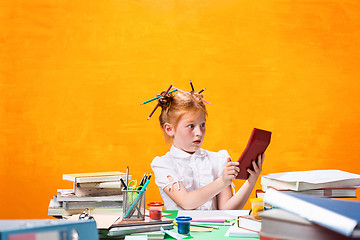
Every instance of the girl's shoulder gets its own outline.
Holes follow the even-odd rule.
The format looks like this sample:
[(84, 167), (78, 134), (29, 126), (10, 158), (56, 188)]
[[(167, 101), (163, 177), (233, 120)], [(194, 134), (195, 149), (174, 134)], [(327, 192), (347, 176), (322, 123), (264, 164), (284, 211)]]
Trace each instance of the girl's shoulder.
[(164, 163), (166, 160), (167, 164), (170, 164), (168, 163), (172, 161), (172, 160), (169, 155), (169, 152), (164, 155), (162, 156), (156, 156), (153, 160), (151, 164), (152, 165), (160, 165)]
[(203, 149), (209, 157), (210, 158), (224, 158), (226, 159), (231, 156), (229, 154), (227, 151), (228, 150), (220, 150), (216, 152), (211, 151)]

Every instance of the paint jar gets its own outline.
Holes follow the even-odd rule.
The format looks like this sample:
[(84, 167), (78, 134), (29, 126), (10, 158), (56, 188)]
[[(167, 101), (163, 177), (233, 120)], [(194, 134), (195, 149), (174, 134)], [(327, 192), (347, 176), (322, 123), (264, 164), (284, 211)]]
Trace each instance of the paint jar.
[(148, 202), (149, 211), (149, 215), (151, 220), (161, 220), (162, 216), (162, 208), (164, 204), (161, 202), (150, 202), (149, 204)]
[(176, 218), (178, 228), (178, 232), (179, 234), (183, 234), (185, 235), (189, 234), (190, 230), (190, 222), (192, 219), (191, 217), (185, 216), (180, 216)]
[(250, 199), (250, 200), (252, 208), (252, 215), (255, 215), (253, 216), (258, 217), (258, 212), (263, 211), (264, 211), (264, 203), (262, 198), (254, 198)]

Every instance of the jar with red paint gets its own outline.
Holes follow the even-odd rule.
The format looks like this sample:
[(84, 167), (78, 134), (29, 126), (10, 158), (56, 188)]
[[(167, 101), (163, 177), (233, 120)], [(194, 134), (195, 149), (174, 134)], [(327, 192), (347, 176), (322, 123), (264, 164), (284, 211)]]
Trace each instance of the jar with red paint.
[(162, 208), (164, 204), (161, 202), (150, 202), (149, 204), (148, 202), (149, 210), (149, 215), (151, 220), (160, 220), (162, 217)]

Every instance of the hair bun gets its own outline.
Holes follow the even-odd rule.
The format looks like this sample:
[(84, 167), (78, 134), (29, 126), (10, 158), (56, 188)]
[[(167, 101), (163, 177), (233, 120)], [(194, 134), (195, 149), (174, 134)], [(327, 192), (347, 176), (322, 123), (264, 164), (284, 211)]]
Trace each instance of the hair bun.
[(171, 104), (171, 102), (173, 99), (173, 95), (168, 93), (168, 94), (165, 95), (166, 91), (163, 91), (160, 95), (162, 96), (158, 99), (158, 103), (160, 107), (164, 109), (168, 108)]

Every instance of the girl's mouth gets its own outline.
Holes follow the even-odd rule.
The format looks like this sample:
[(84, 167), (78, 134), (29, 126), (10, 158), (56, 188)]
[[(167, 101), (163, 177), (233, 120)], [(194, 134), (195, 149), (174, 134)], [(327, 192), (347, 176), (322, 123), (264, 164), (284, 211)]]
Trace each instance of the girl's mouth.
[(192, 142), (195, 144), (200, 144), (201, 142), (201, 140), (196, 140)]

